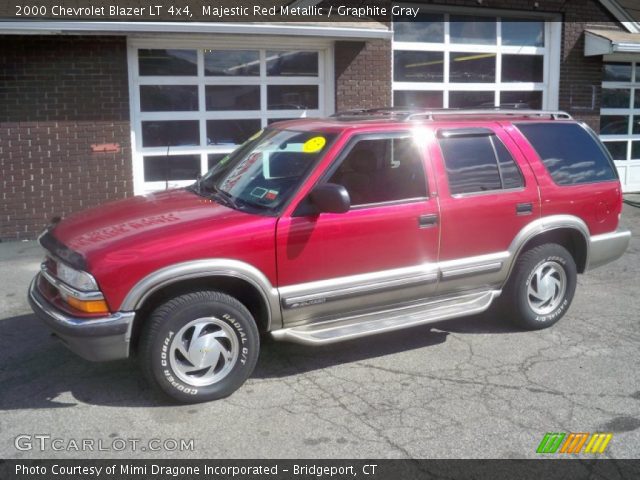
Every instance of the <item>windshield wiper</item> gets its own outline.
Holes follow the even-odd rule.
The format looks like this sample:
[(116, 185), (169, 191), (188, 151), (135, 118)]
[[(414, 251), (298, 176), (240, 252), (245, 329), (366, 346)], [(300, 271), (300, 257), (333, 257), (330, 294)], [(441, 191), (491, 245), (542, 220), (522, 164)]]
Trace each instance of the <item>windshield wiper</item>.
[(214, 184), (207, 186), (210, 191), (209, 196), (214, 198), (217, 201), (222, 204), (240, 211), (241, 207), (231, 194), (221, 189)]

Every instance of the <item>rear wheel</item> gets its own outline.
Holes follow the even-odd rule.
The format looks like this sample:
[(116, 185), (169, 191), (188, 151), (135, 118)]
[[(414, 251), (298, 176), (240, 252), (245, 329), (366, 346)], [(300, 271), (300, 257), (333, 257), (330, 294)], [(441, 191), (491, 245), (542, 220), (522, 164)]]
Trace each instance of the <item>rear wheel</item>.
[(144, 329), (141, 341), (140, 355), (143, 371), (152, 384), (176, 400), (187, 403), (194, 403), (218, 399), (228, 396), (241, 386), (253, 371), (259, 354), (259, 333), (255, 322), (248, 310), (234, 298), (222, 293), (213, 291), (199, 291), (178, 296), (158, 307), (152, 314)]
[(577, 270), (573, 256), (563, 247), (556, 244), (544, 244), (523, 253), (518, 259), (506, 289), (503, 303), (505, 312), (512, 317), (515, 323), (524, 329), (541, 329), (546, 328), (554, 324), (562, 318), (571, 304), (576, 289)]

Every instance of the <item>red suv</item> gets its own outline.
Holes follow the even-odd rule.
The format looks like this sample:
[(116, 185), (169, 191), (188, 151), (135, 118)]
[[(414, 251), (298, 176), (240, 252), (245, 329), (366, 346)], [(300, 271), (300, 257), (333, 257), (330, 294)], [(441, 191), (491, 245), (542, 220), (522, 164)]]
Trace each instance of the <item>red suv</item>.
[(610, 156), (591, 130), (562, 112), (518, 111), (446, 111), (414, 112), (377, 109), (347, 112), (328, 119), (304, 119), (279, 123), (257, 133), (190, 187), (135, 197), (79, 213), (48, 227), (39, 240), (48, 254), (28, 294), (33, 309), (68, 347), (89, 360), (112, 360), (137, 355), (148, 378), (170, 396), (187, 403), (226, 397), (243, 384), (257, 363), (261, 333), (270, 332), (274, 338), (312, 345), (325, 344), (481, 312), (496, 304), (506, 316), (528, 330), (544, 328), (556, 323), (567, 311), (576, 289), (576, 275), (620, 257), (628, 246), (630, 232), (618, 229), (622, 202), (621, 187)]

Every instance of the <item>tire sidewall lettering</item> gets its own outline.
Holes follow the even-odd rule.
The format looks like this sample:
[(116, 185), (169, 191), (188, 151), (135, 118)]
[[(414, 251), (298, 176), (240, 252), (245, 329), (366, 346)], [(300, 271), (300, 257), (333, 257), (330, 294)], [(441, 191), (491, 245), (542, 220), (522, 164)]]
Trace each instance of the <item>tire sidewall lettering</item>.
[[(162, 336), (162, 340), (160, 345), (158, 358), (164, 380), (173, 388), (185, 394), (192, 395), (197, 395), (203, 387), (199, 388), (185, 383), (176, 378), (169, 363), (170, 347), (176, 330), (169, 330)], [(215, 316), (222, 319), (232, 327), (241, 343), (242, 347), (240, 350), (238, 360), (233, 368), (226, 377), (215, 383), (206, 387), (212, 387), (223, 383), (232, 378), (234, 373), (238, 368), (242, 368), (247, 365), (249, 358), (250, 350), (247, 344), (248, 340), (247, 333), (242, 325), (230, 312)]]
[[(546, 262), (553, 261), (561, 265), (566, 271), (566, 260), (562, 257), (555, 255), (549, 255), (537, 262), (533, 268), (530, 271), (524, 285), (523, 297), (528, 309), (531, 310), (526, 301), (527, 290), (535, 273), (540, 266)], [(564, 310), (568, 307), (569, 302), (565, 293), (562, 303), (552, 312), (546, 315), (534, 315), (534, 321), (542, 323), (551, 322), (563, 314)]]

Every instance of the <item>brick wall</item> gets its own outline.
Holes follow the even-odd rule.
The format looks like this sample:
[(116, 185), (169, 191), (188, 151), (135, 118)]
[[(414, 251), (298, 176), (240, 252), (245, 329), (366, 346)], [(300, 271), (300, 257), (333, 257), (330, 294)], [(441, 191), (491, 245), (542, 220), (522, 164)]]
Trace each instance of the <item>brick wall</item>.
[[(133, 194), (132, 180), (126, 51), (125, 37), (61, 36), (0, 36), (0, 240), (33, 238), (52, 216), (66, 216), (74, 211)], [(597, 0), (446, 0), (429, 0), (428, 4), (455, 5), (479, 8), (491, 8), (560, 13), (564, 21), (561, 59), (560, 108), (587, 122), (595, 129), (599, 128), (601, 57), (584, 57), (584, 29), (591, 27), (621, 29), (619, 25)], [(373, 40), (368, 42), (338, 41), (335, 46), (335, 90), (337, 110), (391, 105), (392, 62), (391, 41)], [(117, 143), (122, 147), (119, 153), (92, 153), (90, 145), (95, 143)], [(594, 108), (586, 108), (590, 103), (594, 91), (596, 100)]]
[(336, 42), (335, 49), (335, 79), (336, 111), (358, 108), (382, 107), (391, 105), (391, 42), (384, 40), (375, 40), (366, 42), (350, 42), (344, 41)]
[[(121, 37), (26, 36), (0, 36), (0, 162), (0, 240), (34, 238), (52, 216), (64, 216), (81, 209), (133, 194), (132, 183), (126, 49), (126, 39)], [(121, 148), (119, 153), (91, 153), (91, 143), (119, 143)]]

